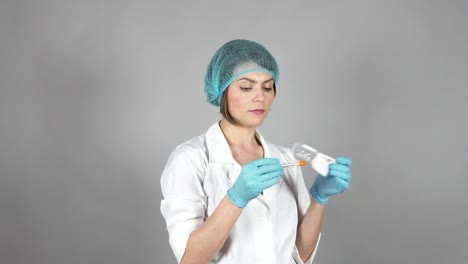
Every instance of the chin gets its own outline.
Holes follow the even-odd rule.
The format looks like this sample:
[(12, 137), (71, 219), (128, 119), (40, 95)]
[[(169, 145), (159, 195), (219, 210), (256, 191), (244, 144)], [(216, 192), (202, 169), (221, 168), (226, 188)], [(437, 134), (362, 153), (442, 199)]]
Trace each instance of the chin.
[(261, 125), (262, 125), (265, 120), (263, 117), (262, 119), (254, 120), (243, 120), (239, 121), (240, 125), (246, 127), (257, 127)]

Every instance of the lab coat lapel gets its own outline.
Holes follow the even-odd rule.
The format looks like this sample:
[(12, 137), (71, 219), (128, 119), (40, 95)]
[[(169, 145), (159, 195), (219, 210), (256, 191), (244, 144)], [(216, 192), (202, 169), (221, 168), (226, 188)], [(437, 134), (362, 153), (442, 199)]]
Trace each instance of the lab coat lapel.
[(210, 163), (220, 165), (224, 167), (228, 167), (227, 177), (233, 182), (237, 179), (239, 173), (241, 168), (240, 167), (233, 157), (229, 146), (220, 127), (218, 122), (211, 126), (208, 130), (206, 134), (206, 142), (209, 154), (208, 153)]
[(209, 161), (211, 162), (230, 163), (234, 163), (235, 161), (232, 156), (229, 146), (224, 136), (218, 123), (215, 123), (210, 127), (206, 133), (206, 142), (209, 153)]
[[(271, 187), (263, 191), (263, 195), (261, 195), (257, 198), (263, 202), (264, 202), (268, 208), (272, 201), (275, 197), (276, 193), (283, 182), (283, 179), (284, 178), (280, 177), (277, 183)], [(257, 129), (256, 135), (263, 147), (264, 151), (264, 157), (267, 158), (280, 158), (273, 154), (272, 150), (259, 131)]]

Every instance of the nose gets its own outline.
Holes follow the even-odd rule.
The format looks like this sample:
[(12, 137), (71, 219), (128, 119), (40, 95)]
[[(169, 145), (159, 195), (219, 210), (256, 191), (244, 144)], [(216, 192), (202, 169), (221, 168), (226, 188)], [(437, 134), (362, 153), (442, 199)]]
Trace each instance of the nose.
[(260, 103), (264, 102), (264, 98), (265, 100), (263, 93), (261, 92), (260, 92), (256, 93), (256, 94), (253, 99), (254, 99), (254, 102), (258, 102)]

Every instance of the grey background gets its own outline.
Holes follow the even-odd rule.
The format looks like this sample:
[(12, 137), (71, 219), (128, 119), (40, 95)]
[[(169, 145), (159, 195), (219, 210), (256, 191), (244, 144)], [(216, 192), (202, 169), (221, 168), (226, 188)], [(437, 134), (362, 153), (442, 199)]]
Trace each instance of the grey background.
[[(281, 75), (273, 111), (260, 130), (270, 141), (287, 146), (297, 141), (307, 143), (332, 156), (345, 155), (353, 158), (353, 182), (349, 191), (329, 201), (324, 218), (323, 235), (315, 263), (466, 263), (468, 252), (467, 174), (464, 168), (468, 155), (467, 133), (468, 31), (468, 1), (280, 1), (229, 1), (97, 1), (34, 1), (2, 0), (0, 6), (0, 262), (7, 264), (32, 263), (40, 264), (109, 263), (175, 263), (169, 244), (164, 222), (159, 210), (161, 196), (159, 178), (170, 151), (178, 144), (202, 133), (219, 118), (218, 109), (206, 103), (203, 91), (203, 75), (210, 58), (220, 45), (233, 38), (248, 38), (262, 43), (274, 54), (280, 66)], [(312, 183), (315, 174), (306, 168), (306, 182)]]

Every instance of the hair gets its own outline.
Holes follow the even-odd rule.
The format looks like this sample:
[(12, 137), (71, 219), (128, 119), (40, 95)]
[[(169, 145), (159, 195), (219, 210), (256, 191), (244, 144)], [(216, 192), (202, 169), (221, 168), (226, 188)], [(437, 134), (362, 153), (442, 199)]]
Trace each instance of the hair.
[(221, 98), (220, 107), (220, 112), (225, 119), (230, 123), (234, 125), (238, 125), (239, 123), (230, 113), (228, 107), (228, 92), (229, 86), (223, 93)]
[[(223, 93), (221, 97), (220, 106), (220, 112), (225, 119), (230, 123), (234, 125), (238, 125), (240, 123), (230, 114), (229, 110), (228, 99), (228, 91), (230, 87), (227, 87)], [(273, 84), (273, 89), (275, 97), (276, 95), (276, 84)]]

